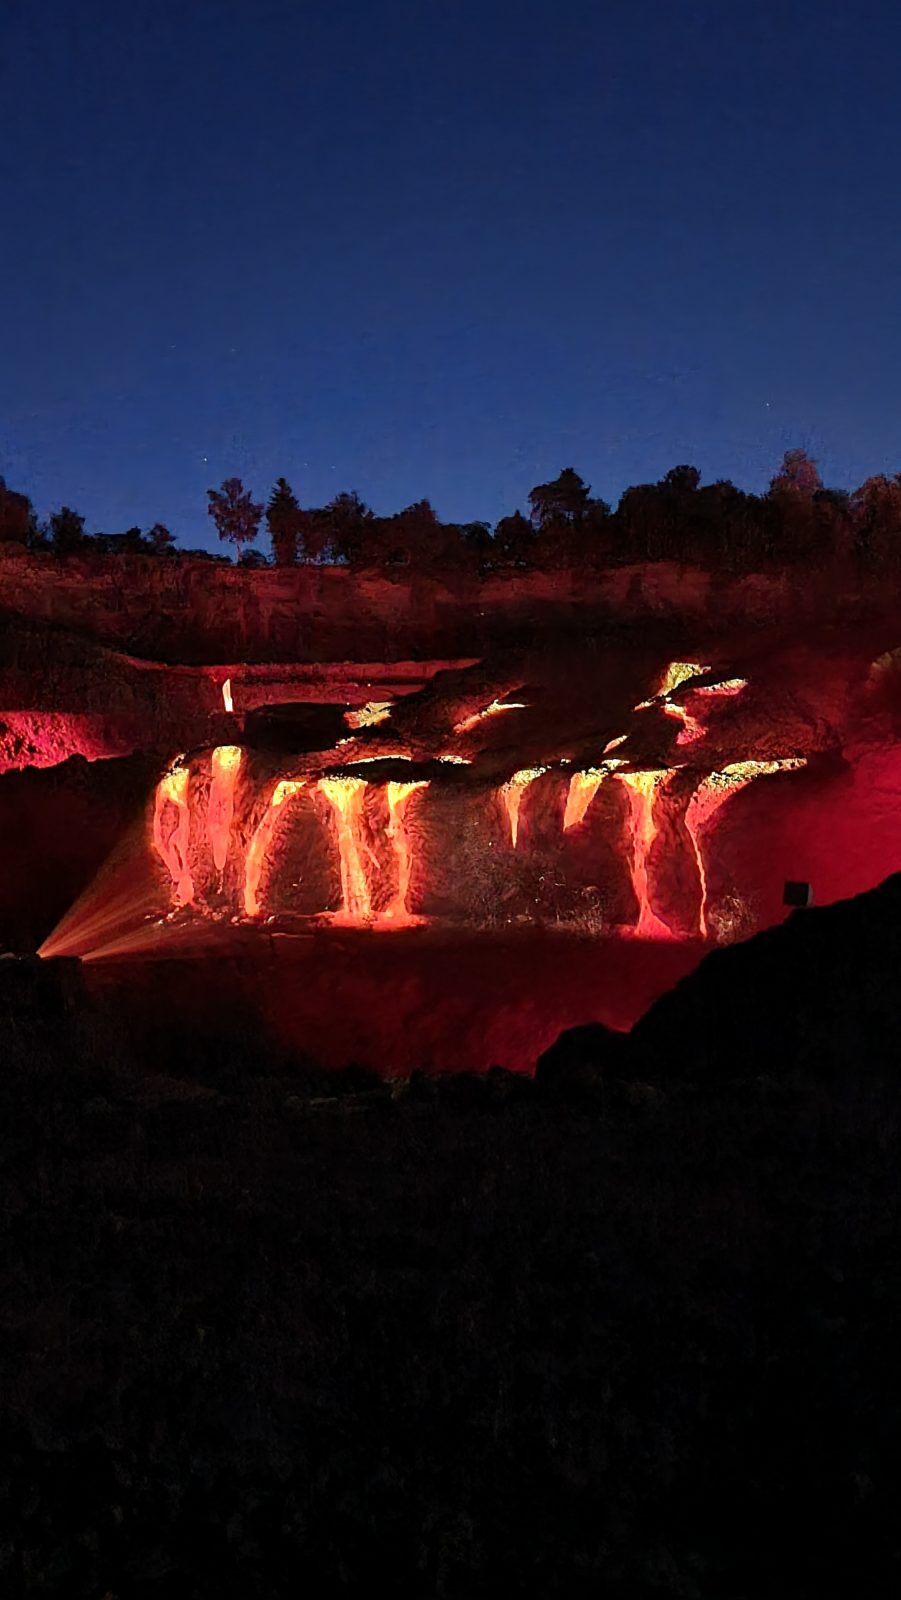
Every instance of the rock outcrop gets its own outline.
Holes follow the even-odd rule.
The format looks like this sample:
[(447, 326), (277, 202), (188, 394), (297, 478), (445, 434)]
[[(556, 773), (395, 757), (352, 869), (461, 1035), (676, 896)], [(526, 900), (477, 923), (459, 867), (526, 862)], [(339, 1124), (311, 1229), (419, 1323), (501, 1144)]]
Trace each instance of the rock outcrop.
[(634, 1027), (629, 1038), (630, 1074), (663, 1083), (678, 1081), (713, 1083), (802, 1070), (825, 1079), (839, 1072), (865, 1079), (876, 1072), (897, 1073), (901, 1050), (901, 1015), (897, 1006), (896, 976), (901, 960), (901, 876), (898, 872), (875, 889), (824, 908), (795, 911), (782, 926), (766, 930), (742, 944), (710, 953), (695, 970), (658, 999)]
[[(785, 880), (809, 881), (818, 904), (871, 888), (901, 865), (901, 674), (896, 616), (889, 596), (829, 596), (813, 581), (805, 593), (778, 576), (718, 585), (710, 575), (657, 568), (500, 579), (389, 577), (323, 568), (257, 572), (200, 562), (128, 557), (63, 560), (0, 550), (0, 806), (8, 852), (0, 887), (0, 943), (81, 957), (118, 954), (234, 923), (284, 932), (351, 926), (378, 934), (430, 925), (458, 938), (523, 932), (590, 943), (603, 986), (611, 939), (640, 941), (655, 979), (595, 1002), (587, 985), (582, 1020), (627, 1027), (666, 983), (661, 947), (678, 945), (682, 971), (708, 950), (782, 921)], [(526, 1065), (565, 1017), (546, 995), (531, 1055), (518, 1021), (507, 1019), (516, 1047), (483, 1064)]]

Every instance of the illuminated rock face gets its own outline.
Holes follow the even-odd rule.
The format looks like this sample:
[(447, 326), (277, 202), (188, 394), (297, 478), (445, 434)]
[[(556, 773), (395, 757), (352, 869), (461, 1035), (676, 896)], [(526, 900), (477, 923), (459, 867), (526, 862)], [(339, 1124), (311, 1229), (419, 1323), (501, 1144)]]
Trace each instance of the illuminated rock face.
[(126, 755), (140, 747), (140, 727), (99, 712), (87, 714), (69, 711), (15, 711), (0, 713), (0, 773), (49, 768), (58, 765), (74, 756), (80, 756), (89, 761), (103, 760)]
[(254, 831), (248, 844), (245, 864), (243, 902), (246, 916), (255, 919), (260, 913), (262, 908), (259, 896), (260, 879), (276, 827), (285, 802), (304, 787), (303, 781), (279, 780), (275, 785), (262, 818)]
[[(21, 563), (23, 594), (2, 592), (7, 557), (0, 554), (0, 945), (86, 958), (92, 983), (155, 984), (166, 998), (178, 966), (187, 1010), (252, 997), (261, 1029), (324, 1062), (369, 1061), (396, 1071), (421, 1066), (529, 1066), (562, 1027), (593, 1018), (624, 1028), (710, 949), (783, 920), (783, 880), (809, 880), (818, 905), (874, 886), (901, 867), (901, 660), (893, 595), (881, 595), (853, 624), (817, 615), (812, 582), (752, 579), (723, 596), (705, 574), (620, 569), (593, 583), (541, 573), (449, 593), (446, 587), (329, 572), (241, 574), (232, 569), (156, 564), (151, 595), (134, 595), (135, 567), (109, 564), (102, 577), (51, 560)], [(189, 950), (202, 950), (202, 982), (190, 967)]]
[[(517, 768), (496, 787), (478, 777), (486, 749), (472, 742), (477, 729), (491, 749), (491, 729), (530, 709), (528, 701), (496, 698), (461, 716), (458, 695), (432, 736), (411, 721), (407, 707), (346, 719), (357, 735), (341, 734), (332, 752), (316, 752), (287, 771), (274, 769), (273, 756), (231, 743), (171, 763), (156, 784), (148, 815), (147, 840), (155, 867), (146, 893), (134, 897), (145, 921), (138, 943), (148, 942), (145, 905), (151, 899), (159, 928), (176, 916), (289, 923), (311, 917), (371, 930), (416, 926), (435, 917), (474, 929), (518, 923), (601, 934), (630, 934), (647, 941), (733, 937), (765, 922), (741, 881), (724, 886), (718, 866), (720, 813), (759, 778), (787, 780), (807, 765), (807, 755), (763, 755), (717, 764), (725, 739), (740, 746), (745, 676), (721, 676), (699, 661), (672, 661), (659, 672), (656, 691), (636, 704), (629, 730), (596, 743), (618, 753), (578, 768), (565, 756)], [(81, 901), (50, 946), (86, 957), (134, 942), (139, 932), (127, 920), (118, 929), (98, 887), (98, 903)], [(610, 884), (610, 858), (631, 889), (631, 901)], [(420, 767), (401, 779), (385, 771), (416, 758)], [(654, 750), (664, 755), (670, 739), (668, 760), (640, 760)], [(583, 890), (593, 851), (600, 864)], [(605, 806), (596, 799), (606, 780), (612, 780)], [(733, 706), (732, 721), (723, 720), (723, 706)], [(485, 701), (479, 683), (472, 697)], [(462, 756), (456, 740), (474, 753)]]
[[(850, 631), (723, 633), (717, 608), (703, 616), (707, 580), (672, 626), (663, 613), (680, 602), (658, 573), (641, 576), (651, 604), (646, 628), (612, 644), (607, 614), (592, 614), (589, 596), (570, 597), (545, 636), (540, 625), (556, 603), (548, 577), (503, 596), (487, 587), (474, 616), (493, 648), (483, 658), (462, 654), (474, 644), (453, 601), (454, 630), (423, 630), (430, 658), (349, 660), (354, 638), (349, 615), (315, 614), (322, 661), (289, 661), (290, 642), (279, 645), (280, 664), (261, 655), (274, 612), (245, 656), (208, 653), (189, 666), (169, 667), (81, 636), (53, 634), (53, 655), (34, 622), (0, 656), (0, 738), (0, 828), (18, 854), (0, 873), (0, 938), (16, 927), (15, 896), (53, 907), (53, 918), (34, 924), (50, 934), (60, 907), (49, 881), (71, 883), (71, 902), (85, 906), (83, 947), (112, 933), (111, 901), (101, 917), (90, 875), (108, 850), (128, 855), (134, 916), (163, 939), (192, 920), (287, 924), (320, 917), (373, 932), (446, 921), (466, 930), (522, 926), (661, 941), (730, 940), (780, 919), (783, 878), (809, 879), (819, 902), (869, 886), (901, 864), (901, 675), (891, 608)], [(67, 792), (78, 818), (97, 816), (97, 833), (83, 869), (59, 872)], [(362, 638), (386, 643), (405, 591), (373, 579), (384, 615)], [(134, 804), (135, 760), (144, 763), (145, 817), (126, 839), (122, 815)], [(240, 589), (244, 598), (281, 594), (281, 576)], [(347, 591), (346, 575), (305, 576), (302, 584)], [(214, 580), (233, 607), (242, 578), (227, 572)], [(87, 805), (87, 792), (115, 797), (122, 782), (122, 805)], [(87, 627), (80, 598), (66, 591), (72, 622)]]
[(350, 923), (367, 921), (371, 914), (371, 897), (366, 873), (363, 864), (363, 807), (367, 785), (362, 779), (351, 777), (320, 778), (318, 788), (334, 810), (335, 834), (340, 866), (342, 905), (338, 918)]
[(153, 846), (163, 863), (171, 881), (171, 893), (173, 905), (178, 908), (194, 901), (194, 886), (189, 864), (190, 819), (189, 794), (190, 772), (188, 766), (179, 764), (173, 766), (160, 780), (154, 797), (151, 835)]
[(234, 809), (235, 788), (243, 753), (238, 746), (217, 746), (211, 754), (211, 780), (207, 813), (207, 833), (215, 868), (221, 875), (224, 871), (229, 850)]
[(781, 760), (741, 762), (712, 773), (703, 778), (691, 798), (685, 812), (685, 826), (695, 858), (700, 888), (699, 935), (706, 940), (710, 933), (707, 913), (708, 887), (705, 859), (706, 835), (708, 827), (725, 801), (759, 777), (781, 771), (796, 770), (804, 764), (800, 757)]
[[(209, 752), (175, 760), (157, 782), (148, 811), (142, 866), (140, 836), (135, 838), (134, 881), (148, 886), (134, 897), (145, 923), (140, 943), (147, 943), (147, 905), (160, 932), (172, 918), (291, 922), (312, 917), (373, 931), (416, 926), (434, 919), (476, 929), (512, 923), (601, 934), (629, 934), (648, 941), (717, 936), (709, 915), (709, 862), (717, 856), (716, 823), (727, 802), (762, 776), (786, 781), (804, 766), (803, 758), (737, 763), (704, 775), (693, 787), (680, 786), (681, 768), (626, 770), (618, 757), (594, 769), (521, 768), (497, 791), (474, 790), (466, 781), (444, 793), (437, 777), (448, 765), (438, 761), (433, 778), (368, 778), (378, 763), (365, 764), (366, 777), (340, 770), (314, 778), (273, 774), (252, 751), (221, 745)], [(93, 902), (89, 893), (50, 944), (54, 952), (90, 956), (136, 936), (126, 904), (121, 928), (102, 906), (109, 897), (101, 875)], [(592, 917), (586, 926), (584, 893), (576, 864), (593, 856), (618, 863), (632, 896), (610, 895), (602, 870), (591, 888)], [(688, 911), (672, 918), (673, 884), (688, 884)], [(327, 899), (330, 877), (338, 889), (338, 904)], [(597, 810), (605, 779), (606, 807)]]
[(397, 865), (397, 886), (393, 897), (383, 914), (384, 920), (397, 925), (410, 925), (419, 920), (411, 914), (409, 900), (414, 858), (414, 846), (407, 824), (406, 815), (409, 802), (415, 793), (428, 787), (426, 779), (409, 782), (389, 782), (386, 790), (388, 813), (387, 835), (394, 845)]
[(668, 939), (671, 933), (652, 908), (649, 889), (648, 858), (657, 833), (654, 817), (654, 805), (657, 792), (668, 776), (664, 770), (618, 774), (620, 781), (627, 787), (630, 807), (632, 880), (639, 909), (639, 918), (634, 932), (640, 937), (651, 939)]
[(581, 771), (574, 773), (569, 783), (563, 820), (563, 830), (567, 831), (581, 824), (596, 793), (605, 775), (602, 770), (596, 768), (586, 772)]
[(501, 796), (509, 821), (511, 842), (514, 849), (517, 845), (519, 826), (519, 818), (524, 792), (546, 769), (541, 766), (517, 771), (502, 787)]

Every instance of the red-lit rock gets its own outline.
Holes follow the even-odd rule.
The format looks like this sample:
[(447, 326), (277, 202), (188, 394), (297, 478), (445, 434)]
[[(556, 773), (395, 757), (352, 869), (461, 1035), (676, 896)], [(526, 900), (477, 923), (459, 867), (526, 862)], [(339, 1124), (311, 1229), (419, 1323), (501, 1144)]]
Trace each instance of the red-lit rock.
[[(326, 569), (258, 573), (199, 563), (121, 557), (88, 564), (0, 551), (0, 595), (7, 608), (0, 661), (0, 792), (36, 798), (6, 871), (5, 916), (10, 938), (47, 937), (47, 951), (95, 958), (161, 949), (194, 921), (297, 929), (323, 918), (356, 926), (375, 942), (420, 919), (468, 933), (522, 929), (698, 948), (783, 920), (782, 881), (807, 879), (819, 903), (874, 885), (901, 863), (901, 686), (895, 617), (883, 597), (860, 595), (840, 603), (851, 620), (837, 627), (815, 582), (807, 593), (779, 578), (722, 585), (712, 606), (710, 576), (659, 568), (580, 575), (529, 574), (508, 584), (381, 577)], [(497, 995), (490, 1014), (519, 1036), (529, 1009), (521, 998), (515, 1019)], [(57, 872), (59, 894), (46, 892), (47, 862), (65, 857), (82, 865)], [(146, 774), (136, 804), (130, 763)], [(133, 833), (123, 832), (128, 806), (138, 813)], [(38, 781), (42, 768), (58, 772), (52, 788)], [(101, 839), (113, 863), (98, 871)], [(95, 801), (84, 803), (86, 767)], [(166, 649), (178, 665), (151, 658)], [(634, 1021), (631, 997), (619, 1010)]]

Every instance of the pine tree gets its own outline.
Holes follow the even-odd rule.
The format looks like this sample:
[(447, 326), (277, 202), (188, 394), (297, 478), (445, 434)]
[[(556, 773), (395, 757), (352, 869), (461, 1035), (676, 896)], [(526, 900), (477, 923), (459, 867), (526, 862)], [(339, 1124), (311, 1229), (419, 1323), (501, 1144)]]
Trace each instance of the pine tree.
[(290, 566), (296, 564), (304, 516), (293, 491), (285, 478), (280, 476), (273, 489), (265, 513), (276, 564)]

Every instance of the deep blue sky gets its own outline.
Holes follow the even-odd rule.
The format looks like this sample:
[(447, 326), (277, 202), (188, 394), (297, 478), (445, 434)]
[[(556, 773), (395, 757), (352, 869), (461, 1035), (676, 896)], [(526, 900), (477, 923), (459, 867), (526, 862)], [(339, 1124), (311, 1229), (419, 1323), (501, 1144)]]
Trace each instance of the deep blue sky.
[(747, 487), (763, 487), (786, 447), (802, 443), (819, 458), (827, 482), (850, 486), (875, 470), (901, 470), (901, 227), (899, 223), (901, 6), (893, 0), (247, 0), (2, 0), (0, 7), (0, 470), (45, 512), (67, 500), (104, 531), (165, 520), (184, 544), (211, 543), (204, 490), (235, 471), (262, 495), (283, 472), (307, 505), (354, 487), (381, 513), (427, 495), (446, 519), (496, 519), (563, 465), (575, 464), (606, 499), (685, 460)]

